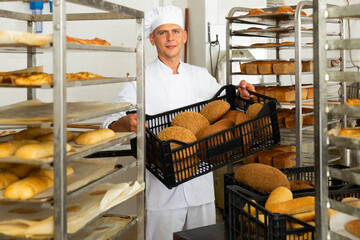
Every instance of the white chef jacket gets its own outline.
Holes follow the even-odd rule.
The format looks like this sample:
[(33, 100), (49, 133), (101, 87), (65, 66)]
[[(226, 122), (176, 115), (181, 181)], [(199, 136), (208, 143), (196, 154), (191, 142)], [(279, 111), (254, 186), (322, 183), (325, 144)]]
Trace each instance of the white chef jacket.
[[(212, 98), (221, 86), (216, 81), (208, 72), (205, 68), (202, 68), (181, 62), (178, 69), (178, 74), (173, 74), (172, 69), (167, 66), (158, 59), (154, 63), (147, 65), (145, 71), (145, 112), (149, 115), (154, 115)], [(146, 170), (146, 204), (147, 210), (169, 210), (182, 208), (190, 206), (197, 206), (208, 203), (213, 202), (214, 198), (213, 173), (211, 172), (179, 185), (179, 186), (169, 189), (150, 172)], [(123, 84), (121, 90), (114, 102), (129, 102), (136, 104), (136, 82), (128, 82)], [(103, 127), (107, 127), (112, 122), (125, 115), (125, 113), (116, 113), (106, 117), (103, 123)]]

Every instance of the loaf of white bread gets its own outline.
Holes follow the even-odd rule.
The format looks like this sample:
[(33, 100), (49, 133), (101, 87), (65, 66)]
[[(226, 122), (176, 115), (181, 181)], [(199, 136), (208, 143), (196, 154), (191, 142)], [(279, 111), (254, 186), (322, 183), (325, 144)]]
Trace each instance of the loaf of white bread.
[[(14, 154), (14, 156), (27, 159), (39, 159), (52, 156), (54, 152), (54, 145), (53, 141), (46, 141), (48, 142), (43, 142), (31, 144), (27, 144), (20, 147)], [(71, 146), (68, 144), (66, 144), (66, 150), (68, 153), (71, 149)]]
[[(291, 85), (289, 86), (255, 86), (255, 89), (257, 93), (274, 98), (279, 102), (287, 102), (294, 101), (296, 100), (295, 91), (295, 85)], [(304, 84), (301, 93), (301, 98), (302, 100), (309, 99), (313, 99), (314, 97), (314, 91), (313, 87), (309, 87), (308, 85)], [(257, 98), (255, 95), (254, 99), (256, 102)]]
[[(295, 73), (295, 61), (289, 61), (281, 60), (279, 61), (256, 61), (244, 63), (239, 62), (241, 71), (241, 73), (246, 74), (253, 75), (260, 74), (264, 75), (269, 74), (291, 74)], [(313, 66), (313, 61), (302, 61), (301, 66), (302, 72), (313, 72), (314, 67)]]
[[(4, 189), (4, 198), (15, 199), (29, 199), (33, 197), (37, 194), (40, 193), (53, 186), (54, 182), (54, 174), (53, 169), (41, 169), (30, 172), (28, 176), (18, 181), (14, 182)], [(74, 170), (69, 165), (67, 168), (67, 175), (73, 174)]]
[(75, 139), (75, 143), (82, 145), (92, 145), (111, 138), (115, 136), (115, 132), (113, 130), (109, 129), (99, 129), (91, 131), (90, 131), (79, 134)]

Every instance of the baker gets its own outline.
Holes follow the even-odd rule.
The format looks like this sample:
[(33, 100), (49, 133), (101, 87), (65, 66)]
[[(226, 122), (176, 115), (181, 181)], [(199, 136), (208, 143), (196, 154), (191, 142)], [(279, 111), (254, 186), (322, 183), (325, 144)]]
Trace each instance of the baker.
[[(182, 48), (187, 39), (187, 34), (184, 30), (182, 12), (178, 7), (172, 6), (156, 7), (145, 14), (145, 36), (149, 38), (151, 43), (157, 50), (158, 57), (153, 63), (146, 66), (145, 71), (145, 106), (146, 114), (154, 115), (212, 98), (221, 87), (205, 68), (195, 66), (182, 62), (180, 57)], [(201, 176), (173, 188), (169, 189), (146, 169), (146, 240), (162, 240), (173, 239), (173, 232), (214, 224), (216, 219), (215, 213), (213, 177), (212, 172)], [(107, 127), (118, 132), (136, 131), (137, 122), (136, 114), (115, 113), (106, 117), (103, 123), (103, 127)], [(136, 82), (127, 82), (122, 85), (115, 102), (130, 102), (136, 105)], [(239, 85), (239, 94), (244, 97), (249, 97), (248, 90), (255, 90), (252, 85), (243, 80)]]

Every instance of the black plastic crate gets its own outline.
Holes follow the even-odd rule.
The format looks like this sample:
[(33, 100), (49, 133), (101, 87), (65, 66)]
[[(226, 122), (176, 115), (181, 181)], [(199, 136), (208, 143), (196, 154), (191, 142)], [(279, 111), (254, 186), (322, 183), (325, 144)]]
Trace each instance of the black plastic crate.
[[(276, 109), (276, 100), (272, 98), (256, 93), (251, 93), (257, 96), (257, 101), (264, 105), (261, 111), (255, 118), (227, 129), (205, 138), (188, 144), (174, 140), (162, 141), (156, 136), (160, 131), (170, 126), (172, 119), (178, 114), (185, 111), (191, 111), (198, 112), (208, 103), (214, 100), (225, 100), (230, 104), (231, 109), (246, 112), (247, 108), (255, 101), (243, 99), (236, 94), (237, 87), (232, 85), (227, 85), (220, 89), (213, 99), (208, 100), (153, 116), (147, 115), (146, 120), (147, 124), (146, 131), (146, 168), (153, 174), (166, 186), (170, 189), (182, 183), (207, 173), (259, 151), (277, 144), (280, 142), (280, 135), (277, 118)], [(134, 138), (131, 142), (132, 149), (136, 157), (136, 141)], [(169, 147), (171, 143), (175, 143), (181, 146), (173, 150)]]
[[(259, 204), (264, 205), (270, 193), (266, 193), (238, 181), (234, 177), (234, 173), (224, 173), (224, 186), (225, 198), (224, 203), (225, 217), (228, 212), (228, 201), (226, 192), (227, 186), (232, 185), (236, 185), (241, 187), (244, 195), (251, 197), (259, 203)], [(315, 166), (308, 166), (306, 167), (291, 167), (293, 168), (278, 169), (281, 171), (287, 176), (288, 180), (302, 180), (315, 181)], [(328, 177), (329, 191), (329, 196), (341, 195), (341, 192), (348, 193), (350, 194), (360, 192), (360, 186), (346, 183), (348, 182)], [(311, 196), (315, 196), (315, 188), (307, 188), (309, 189), (292, 190), (293, 196), (296, 197)], [(337, 164), (329, 166), (340, 169), (344, 169), (349, 167)]]
[[(243, 194), (243, 188), (235, 185), (227, 186), (227, 190), (229, 210), (228, 214), (229, 218), (229, 235), (231, 240), (246, 239), (282, 240), (295, 239), (314, 239), (315, 230), (314, 227), (291, 216), (286, 214), (272, 213), (259, 204), (254, 202), (251, 198)], [(286, 226), (292, 223), (297, 223), (300, 228), (292, 229)]]

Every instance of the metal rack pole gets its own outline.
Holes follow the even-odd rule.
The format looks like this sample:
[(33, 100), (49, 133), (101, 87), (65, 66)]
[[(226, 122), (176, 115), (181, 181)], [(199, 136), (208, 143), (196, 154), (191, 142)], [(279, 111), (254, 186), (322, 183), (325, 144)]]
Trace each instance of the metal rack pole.
[[(27, 68), (33, 67), (36, 66), (36, 48), (34, 47), (29, 46), (28, 48), (27, 46)], [(27, 100), (31, 100), (36, 98), (36, 90), (33, 88), (28, 88), (27, 91)], [(31, 21), (27, 21), (27, 32), (32, 33), (36, 32), (35, 31), (35, 26), (33, 22)]]
[[(144, 19), (139, 17), (136, 21), (137, 37), (136, 65), (137, 89), (137, 167), (137, 179), (140, 183), (144, 183), (144, 179), (145, 155), (145, 97), (144, 64), (144, 31), (143, 33)], [(137, 228), (137, 239), (145, 239), (145, 221), (144, 217), (145, 213), (145, 195), (144, 191), (139, 193), (137, 197), (137, 215), (138, 219)]]
[(314, 33), (314, 80), (314, 100), (315, 114), (314, 118), (315, 142), (315, 186), (316, 184), (315, 195), (316, 199), (315, 204), (315, 208), (316, 216), (315, 220), (316, 228), (315, 239), (326, 239), (328, 236), (328, 229), (329, 225), (328, 220), (328, 212), (327, 208), (328, 204), (328, 174), (327, 167), (328, 151), (327, 146), (328, 142), (327, 135), (327, 114), (328, 110), (327, 103), (327, 81), (329, 77), (326, 73), (327, 68), (326, 57), (325, 47), (326, 39), (326, 21), (325, 17), (326, 7), (326, 1), (313, 1), (314, 7), (313, 19)]
[(54, 83), (53, 98), (54, 105), (53, 109), (54, 121), (54, 240), (63, 240), (67, 239), (67, 215), (66, 204), (67, 188), (66, 167), (67, 163), (66, 152), (66, 90), (66, 18), (66, 1), (54, 0), (53, 17), (53, 63)]

